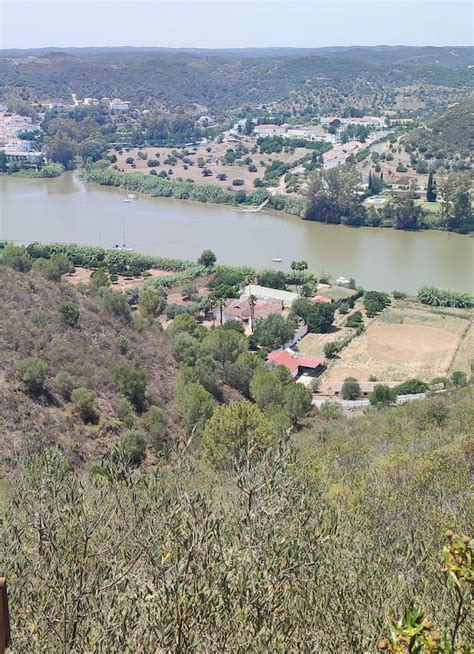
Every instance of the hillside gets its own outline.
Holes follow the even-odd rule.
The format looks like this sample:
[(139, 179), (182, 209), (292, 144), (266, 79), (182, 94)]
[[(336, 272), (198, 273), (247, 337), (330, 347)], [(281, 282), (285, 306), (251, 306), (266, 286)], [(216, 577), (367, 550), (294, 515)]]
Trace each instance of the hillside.
[[(0, 571), (9, 575), (14, 644), (11, 654), (60, 651), (89, 652), (137, 651), (146, 652), (319, 652), (326, 654), (376, 653), (393, 620), (400, 618), (412, 602), (422, 610), (415, 624), (423, 623), (423, 635), (432, 636), (439, 630), (469, 644), (469, 626), (465, 618), (469, 600), (468, 584), (460, 583), (459, 595), (444, 583), (441, 571), (445, 529), (465, 534), (473, 518), (469, 478), (470, 435), (474, 426), (472, 388), (407, 406), (372, 412), (362, 418), (329, 420), (293, 438), (293, 447), (283, 446), (246, 470), (215, 471), (199, 453), (186, 452), (180, 460), (152, 471), (131, 472), (109, 463), (87, 477), (69, 470), (60, 456), (48, 450), (27, 462), (15, 484), (0, 527)], [(472, 551), (472, 544), (452, 540), (457, 552)], [(411, 614), (407, 612), (404, 626), (410, 629)], [(447, 649), (443, 652), (470, 652), (466, 649)], [(461, 618), (457, 627), (455, 617), (458, 606)]]
[(474, 146), (474, 99), (470, 98), (454, 104), (431, 119), (425, 121), (422, 125), (405, 136), (403, 142), (426, 153), (444, 152), (449, 156), (459, 153), (464, 156), (468, 156), (472, 153)]
[[(175, 369), (169, 339), (155, 327), (144, 326), (140, 331), (130, 323), (115, 317), (95, 299), (79, 292), (69, 283), (48, 281), (39, 273), (18, 273), (0, 266), (0, 386), (0, 459), (4, 472), (12, 469), (14, 455), (25, 448), (40, 449), (46, 444), (57, 445), (73, 465), (83, 464), (106, 453), (131, 426), (139, 427), (140, 417), (132, 413), (125, 415), (119, 404), (121, 395), (112, 380), (112, 370), (119, 364), (128, 364), (145, 372), (149, 396), (161, 406), (167, 407), (170, 438), (177, 438), (182, 431), (172, 403)], [(97, 409), (97, 418), (90, 423), (85, 422), (74, 412), (74, 405), (62, 395), (58, 373), (67, 373), (72, 377), (73, 386), (89, 388)], [(45, 391), (40, 399), (22, 390), (15, 369), (20, 360), (33, 356), (47, 363)], [(78, 327), (68, 326), (58, 310), (65, 301), (79, 308), (80, 314)], [(149, 457), (153, 458), (153, 448), (149, 447)]]
[(429, 99), (446, 102), (454, 89), (467, 89), (472, 81), (472, 71), (467, 68), (470, 49), (456, 47), (454, 56), (449, 48), (376, 48), (273, 49), (234, 51), (143, 49), (79, 49), (24, 51), (4, 51), (0, 59), (0, 97), (5, 97), (21, 87), (23, 99), (44, 100), (48, 98), (69, 99), (71, 91), (83, 96), (123, 97), (142, 107), (164, 106), (168, 109), (203, 107), (210, 112), (226, 111), (250, 104), (292, 101), (295, 95), (311, 96), (311, 102), (318, 104), (321, 111), (336, 110), (341, 101), (370, 105), (375, 99), (387, 108), (392, 108), (396, 97), (413, 96), (420, 107)]

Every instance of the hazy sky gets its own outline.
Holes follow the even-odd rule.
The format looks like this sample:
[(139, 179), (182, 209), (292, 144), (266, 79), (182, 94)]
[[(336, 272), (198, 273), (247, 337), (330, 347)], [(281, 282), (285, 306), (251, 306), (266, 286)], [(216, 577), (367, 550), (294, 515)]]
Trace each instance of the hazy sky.
[(133, 45), (138, 46), (195, 47), (215, 48), (224, 47), (281, 46), (315, 47), (330, 45), (376, 45), (380, 44), (433, 45), (471, 45), (473, 41), (472, 3), (453, 0), (408, 0), (397, 2), (390, 0), (333, 0), (329, 1), (311, 0), (304, 2), (288, 0), (218, 0), (203, 2), (199, 0), (140, 0), (134, 1), (96, 0), (0, 0), (0, 48), (11, 48)]

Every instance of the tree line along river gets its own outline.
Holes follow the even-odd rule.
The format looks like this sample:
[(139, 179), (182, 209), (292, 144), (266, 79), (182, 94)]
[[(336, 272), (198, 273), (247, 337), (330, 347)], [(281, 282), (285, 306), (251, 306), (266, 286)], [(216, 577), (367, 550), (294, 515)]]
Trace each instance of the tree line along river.
[[(125, 204), (125, 190), (83, 183), (74, 173), (67, 173), (56, 179), (34, 179), (0, 176), (0, 238), (23, 243), (34, 241), (97, 244), (107, 247), (122, 243), (124, 226), (127, 246), (144, 253), (187, 259), (196, 259), (204, 248), (212, 248), (220, 262), (235, 265), (247, 264), (259, 269), (274, 267), (289, 269), (292, 260), (307, 260), (310, 270), (317, 274), (324, 270), (334, 276), (352, 277), (365, 288), (391, 291), (397, 289), (412, 293), (425, 283), (474, 292), (474, 241), (472, 237), (437, 231), (408, 232), (377, 228), (353, 228), (340, 225), (328, 225), (307, 221), (278, 212), (266, 211), (251, 213), (228, 206), (204, 204), (144, 196)], [(282, 258), (282, 263), (271, 262), (274, 257)]]

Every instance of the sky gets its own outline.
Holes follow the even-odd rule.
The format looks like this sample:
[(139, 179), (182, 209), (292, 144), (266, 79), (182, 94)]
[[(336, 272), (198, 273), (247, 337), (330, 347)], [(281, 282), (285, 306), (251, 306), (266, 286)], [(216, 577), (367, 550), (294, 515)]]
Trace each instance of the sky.
[(204, 2), (200, 0), (48, 0), (0, 0), (0, 48), (115, 46), (199, 47), (208, 48), (289, 46), (298, 47), (316, 47), (334, 45), (473, 45), (473, 3), (454, 0), (365, 0), (306, 0), (217, 0)]

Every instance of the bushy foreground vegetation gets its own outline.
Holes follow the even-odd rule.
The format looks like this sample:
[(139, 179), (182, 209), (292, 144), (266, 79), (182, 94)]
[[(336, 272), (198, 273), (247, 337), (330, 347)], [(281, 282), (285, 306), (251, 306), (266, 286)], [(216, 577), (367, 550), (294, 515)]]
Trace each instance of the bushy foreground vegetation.
[[(472, 388), (404, 407), (376, 410), (359, 419), (323, 421), (315, 429), (296, 436), (292, 442), (268, 441), (269, 450), (254, 450), (251, 442), (243, 442), (230, 467), (216, 469), (214, 456), (184, 447), (170, 462), (137, 472), (136, 461), (123, 450), (94, 463), (86, 475), (72, 471), (60, 454), (37, 441), (21, 451), (21, 472), (12, 489), (0, 528), (0, 573), (8, 573), (12, 621), (13, 652), (62, 651), (95, 652), (125, 651), (140, 651), (325, 652), (336, 654), (378, 651), (468, 653), (469, 562), (473, 545), (462, 539), (472, 518), (472, 498), (469, 488), (469, 438), (474, 422)], [(433, 638), (439, 649), (408, 649), (406, 635), (414, 640)], [(444, 532), (450, 527), (462, 536), (451, 536), (443, 556)], [(410, 633), (414, 623), (421, 628)]]
[(418, 294), (418, 298), (422, 303), (434, 306), (440, 306), (462, 308), (470, 308), (474, 307), (474, 296), (468, 293), (450, 289), (443, 289), (431, 286), (426, 286), (419, 289)]

